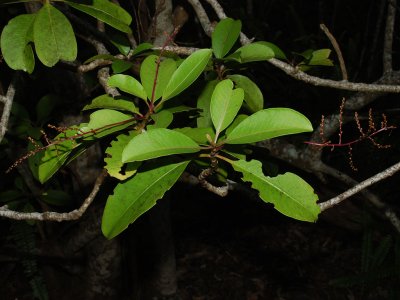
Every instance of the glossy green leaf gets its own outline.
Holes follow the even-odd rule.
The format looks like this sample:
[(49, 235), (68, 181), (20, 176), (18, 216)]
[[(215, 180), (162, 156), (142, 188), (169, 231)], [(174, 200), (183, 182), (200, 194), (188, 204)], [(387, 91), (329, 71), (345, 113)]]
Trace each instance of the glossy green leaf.
[(137, 107), (135, 106), (133, 102), (126, 100), (118, 100), (108, 95), (101, 95), (92, 100), (91, 104), (86, 105), (82, 110), (101, 109), (108, 109), (117, 110), (128, 111), (136, 114), (139, 112)]
[(174, 73), (163, 93), (162, 97), (162, 101), (167, 100), (177, 95), (190, 86), (201, 74), (204, 70), (208, 63), (212, 55), (212, 49), (202, 49), (193, 53), (182, 62)]
[(110, 42), (114, 45), (123, 56), (128, 56), (131, 50), (131, 45), (129, 40), (126, 34), (118, 31), (112, 31), (108, 34), (109, 36)]
[(125, 92), (138, 97), (144, 100), (147, 100), (146, 92), (144, 88), (141, 84), (139, 84), (141, 83), (131, 76), (122, 74), (118, 74), (111, 76), (108, 80), (108, 85), (112, 87), (115, 87)]
[(131, 33), (131, 30), (129, 26), (132, 20), (130, 14), (121, 7), (107, 0), (92, 0), (90, 5), (86, 4), (69, 1), (64, 1), (72, 7), (85, 13), (123, 32), (127, 33)]
[(32, 73), (34, 68), (35, 62), (32, 46), (29, 43), (33, 41), (32, 28), (35, 18), (35, 14), (23, 14), (11, 19), (7, 25), (4, 28), (1, 35), (0, 42), (1, 51), (5, 61), (9, 67), (15, 70), (22, 70), (29, 73)]
[(212, 34), (212, 47), (214, 54), (216, 58), (223, 58), (231, 49), (240, 35), (241, 27), (241, 20), (234, 20), (230, 18), (225, 18), (218, 23), (215, 28)]
[(136, 122), (131, 115), (128, 115), (115, 110), (107, 109), (103, 109), (93, 112), (90, 116), (90, 120), (88, 124), (80, 128), (80, 133), (82, 134), (82, 138), (86, 140), (90, 140), (97, 139), (122, 130), (130, 126)]
[(256, 112), (263, 109), (264, 101), (263, 95), (261, 91), (257, 85), (253, 81), (247, 77), (242, 75), (234, 74), (236, 75), (229, 75), (228, 78), (232, 80), (237, 88), (242, 88), (244, 91), (244, 100), (248, 109), (252, 112)]
[(114, 74), (122, 73), (130, 69), (134, 64), (131, 62), (125, 60), (121, 60), (117, 59), (116, 60), (115, 59), (111, 65), (112, 70)]
[(259, 42), (253, 42), (255, 43), (248, 44), (241, 47), (234, 52), (240, 54), (240, 61), (243, 63), (251, 62), (256, 61), (264, 61), (273, 58), (275, 54), (273, 50), (269, 46)]
[(317, 204), (318, 197), (311, 186), (300, 177), (292, 173), (287, 173), (273, 177), (265, 176), (262, 171), (262, 165), (259, 161), (253, 160), (249, 162), (242, 160), (231, 161), (233, 168), (237, 171), (243, 173), (243, 180), (251, 183), (253, 188), (259, 191), (260, 198), (265, 202), (274, 204), (274, 208), (286, 216), (299, 220), (311, 222), (315, 222), (317, 219), (320, 212), (319, 206)]
[(185, 127), (183, 128), (177, 128), (173, 129), (173, 130), (184, 134), (199, 144), (207, 144), (208, 140), (206, 136), (207, 136), (207, 133), (211, 138), (215, 138), (215, 133), (212, 127), (205, 128), (207, 127), (200, 128), (186, 127)]
[(122, 181), (134, 175), (141, 164), (141, 162), (135, 162), (127, 163), (123, 170), (124, 163), (122, 161), (122, 154), (123, 150), (132, 138), (138, 134), (136, 131), (132, 131), (129, 135), (122, 134), (117, 136), (116, 140), (112, 141), (110, 145), (106, 150), (107, 157), (104, 158), (104, 162), (106, 163), (105, 168), (109, 175)]
[(122, 156), (122, 162), (141, 161), (164, 156), (176, 154), (191, 153), (199, 152), (200, 148), (197, 143), (185, 135), (175, 131), (163, 128), (157, 128), (142, 133), (131, 140), (124, 150)]
[(304, 132), (311, 132), (313, 129), (309, 120), (302, 114), (294, 110), (287, 108), (271, 108), (269, 109), (261, 110), (248, 117), (239, 124), (227, 135), (226, 144), (240, 144), (251, 143), (286, 135)]
[(114, 190), (114, 193), (108, 197), (104, 211), (102, 221), (102, 231), (105, 236), (110, 239), (118, 235), (143, 214), (155, 205), (157, 201), (162, 198), (165, 193), (172, 187), (182, 174), (188, 164), (188, 161), (178, 162), (171, 160), (165, 160), (161, 161), (148, 164), (145, 168), (141, 168), (137, 174), (132, 178), (123, 183), (119, 183)]
[(207, 82), (206, 86), (203, 89), (197, 101), (197, 108), (202, 110), (201, 114), (200, 115), (197, 119), (197, 126), (200, 127), (212, 127), (213, 125), (211, 118), (210, 108), (211, 98), (216, 85), (218, 84), (219, 80), (214, 80)]
[(39, 11), (34, 22), (33, 31), (33, 35), (36, 53), (39, 59), (45, 66), (52, 67), (60, 60), (72, 61), (76, 59), (77, 53), (77, 44), (73, 30), (73, 29), (68, 19), (58, 10), (47, 2)]
[(173, 115), (170, 111), (166, 110), (163, 110), (158, 113), (152, 115), (151, 118), (154, 120), (155, 124), (151, 126), (153, 126), (153, 128), (166, 128), (172, 123), (173, 119)]
[(211, 118), (215, 128), (217, 136), (222, 131), (228, 127), (232, 122), (236, 116), (243, 102), (244, 94), (243, 89), (239, 88), (237, 89), (233, 89), (233, 82), (229, 79), (225, 79), (217, 84), (212, 95), (210, 107)]
[[(158, 71), (157, 77), (156, 79), (157, 68), (157, 64), (159, 57), (155, 55), (149, 55), (142, 63), (140, 71), (140, 75), (141, 81), (145, 90), (147, 94), (148, 99), (151, 99), (153, 102), (159, 99), (163, 93), (167, 85), (169, 80), (177, 68), (176, 63), (173, 59), (166, 59), (161, 61)], [(154, 92), (153, 96), (153, 90), (154, 84), (156, 84)]]

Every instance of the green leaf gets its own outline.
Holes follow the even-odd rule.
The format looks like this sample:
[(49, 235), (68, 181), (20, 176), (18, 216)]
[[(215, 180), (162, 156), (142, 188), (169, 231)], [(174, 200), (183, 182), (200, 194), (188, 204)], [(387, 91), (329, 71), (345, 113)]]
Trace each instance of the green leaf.
[(93, 56), (88, 59), (83, 63), (86, 64), (87, 64), (93, 61), (102, 59), (104, 60), (108, 60), (113, 61), (117, 59), (112, 55), (110, 54), (99, 54), (94, 56)]
[(0, 193), (0, 203), (3, 203), (13, 201), (19, 198), (25, 197), (24, 192), (23, 194), (20, 190), (12, 189), (13, 190), (9, 190), (1, 192)]
[(255, 43), (259, 44), (264, 45), (270, 48), (274, 53), (274, 57), (283, 60), (287, 60), (287, 58), (285, 54), (279, 47), (272, 43), (264, 41), (259, 41)]
[(208, 82), (202, 91), (197, 101), (197, 108), (202, 110), (202, 111), (201, 115), (197, 118), (197, 126), (200, 127), (212, 127), (213, 125), (211, 118), (210, 108), (211, 98), (216, 85), (220, 81), (218, 80), (213, 80)]
[(214, 52), (216, 58), (222, 59), (231, 49), (240, 35), (241, 27), (241, 20), (234, 20), (230, 18), (225, 18), (218, 23), (215, 28), (212, 34), (212, 48)]
[(40, 196), (41, 200), (47, 203), (48, 204), (56, 206), (65, 206), (73, 204), (73, 202), (71, 196), (67, 193), (61, 190), (59, 190), (49, 189)]
[(153, 48), (153, 45), (149, 43), (143, 43), (139, 44), (134, 50), (133, 49), (132, 56), (135, 56)]
[(199, 128), (185, 127), (183, 128), (177, 128), (173, 129), (173, 130), (184, 134), (199, 144), (207, 144), (208, 140), (206, 136), (207, 134), (212, 138), (216, 137), (213, 128), (210, 127), (206, 128)]
[(85, 13), (123, 32), (127, 33), (131, 33), (131, 30), (129, 26), (132, 20), (130, 14), (121, 7), (107, 0), (92, 0), (91, 5), (86, 4), (82, 4), (70, 1), (64, 1), (72, 7)]
[[(166, 128), (171, 124), (173, 120), (173, 113), (167, 110), (163, 110), (158, 113), (152, 115), (151, 118), (154, 120), (155, 124), (153, 125), (151, 125), (153, 128)], [(148, 127), (149, 128), (150, 125), (149, 124)]]
[(115, 87), (125, 92), (138, 97), (144, 100), (147, 100), (146, 92), (144, 88), (141, 84), (139, 84), (141, 83), (131, 76), (122, 74), (118, 74), (110, 77), (107, 82), (110, 87)]
[(126, 147), (123, 152), (122, 157), (122, 162), (141, 161), (164, 156), (176, 154), (191, 153), (198, 152), (200, 148), (197, 143), (185, 135), (175, 131), (163, 128), (158, 128), (144, 132), (133, 138)]
[(39, 11), (34, 22), (33, 31), (33, 35), (36, 52), (39, 59), (45, 66), (52, 67), (60, 60), (72, 61), (76, 59), (77, 53), (77, 44), (72, 26), (66, 17), (58, 10), (48, 3), (46, 3)]
[(2, 32), (0, 42), (1, 51), (5, 61), (9, 67), (15, 70), (22, 70), (29, 73), (33, 73), (35, 62), (33, 51), (31, 46), (29, 43), (33, 41), (32, 28), (36, 15), (32, 14), (23, 14), (11, 19)]
[(114, 190), (113, 195), (109, 196), (104, 211), (102, 221), (102, 231), (105, 236), (110, 239), (118, 235), (139, 217), (155, 205), (157, 200), (163, 197), (164, 193), (172, 187), (182, 174), (188, 164), (188, 161), (176, 162), (170, 160), (158, 161), (152, 164), (148, 164), (146, 168), (140, 169), (138, 173), (132, 178), (125, 182), (118, 184)]
[(127, 111), (137, 114), (139, 113), (138, 109), (134, 104), (133, 102), (125, 100), (118, 100), (108, 95), (101, 95), (92, 100), (91, 104), (86, 105), (82, 110), (86, 110), (97, 109), (101, 108), (108, 109)]
[(58, 169), (62, 167), (67, 160), (72, 150), (78, 147), (80, 145), (74, 140), (69, 138), (77, 134), (77, 129), (72, 129), (58, 135), (57, 135), (55, 139), (60, 141), (48, 147), (45, 151), (40, 153), (42, 156), (41, 162), (38, 168), (38, 179), (42, 184), (47, 181), (56, 173)]
[(113, 73), (122, 73), (128, 70), (134, 65), (132, 62), (127, 61), (123, 60), (118, 59), (114, 60), (111, 66)]
[(269, 46), (259, 42), (253, 42), (255, 43), (248, 44), (241, 47), (234, 52), (240, 54), (240, 59), (241, 63), (244, 63), (256, 61), (264, 61), (273, 58), (275, 54), (273, 50)]
[[(168, 82), (171, 77), (177, 68), (176, 63), (173, 59), (166, 59), (160, 62), (157, 79), (156, 77), (157, 69), (157, 62), (159, 57), (155, 55), (149, 55), (142, 63), (140, 71), (140, 75), (141, 81), (145, 90), (147, 94), (148, 99), (151, 99), (153, 102), (159, 99), (163, 93)], [(156, 83), (155, 90), (153, 96), (153, 87), (156, 79)]]
[(212, 55), (212, 49), (202, 49), (193, 53), (182, 62), (169, 81), (167, 87), (166, 87), (162, 96), (162, 101), (167, 100), (179, 94), (193, 83), (201, 74), (207, 65)]
[(52, 94), (48, 94), (48, 95), (43, 96), (39, 101), (36, 106), (36, 117), (37, 121), (43, 124), (45, 122), (50, 118), (53, 111), (59, 101), (59, 99), (56, 95)]
[(139, 133), (133, 130), (129, 135), (122, 134), (117, 136), (116, 140), (112, 141), (110, 145), (105, 152), (108, 156), (104, 158), (104, 162), (106, 163), (105, 168), (109, 175), (122, 181), (134, 175), (141, 164), (141, 162), (132, 162), (127, 164), (123, 172), (122, 171), (122, 167), (125, 165), (122, 161), (122, 154), (123, 150), (132, 138)]
[(331, 51), (330, 49), (320, 49), (312, 52), (312, 55), (307, 65), (311, 65), (328, 66), (333, 66), (333, 62), (329, 58)]
[(118, 31), (112, 31), (108, 34), (109, 36), (110, 42), (115, 46), (122, 55), (127, 56), (131, 50), (131, 45), (128, 38), (126, 34)]
[(247, 118), (248, 118), (248, 115), (242, 114), (238, 114), (240, 115), (237, 115), (233, 122), (230, 125), (226, 130), (226, 135), (229, 135), (232, 131), (233, 129), (237, 127), (237, 125), (241, 123), (241, 122)]
[(108, 109), (103, 109), (93, 112), (90, 116), (90, 120), (88, 124), (80, 128), (80, 133), (82, 134), (82, 138), (86, 140), (94, 140), (122, 130), (130, 126), (135, 123), (135, 121), (132, 116), (114, 110)]
[(211, 118), (214, 125), (216, 132), (217, 137), (220, 132), (229, 126), (232, 122), (236, 116), (243, 102), (244, 94), (243, 89), (239, 88), (233, 90), (233, 82), (229, 79), (225, 79), (217, 84), (212, 95), (210, 106)]
[(264, 175), (262, 171), (262, 166), (260, 162), (255, 160), (248, 162), (241, 160), (236, 161), (231, 161), (233, 168), (237, 171), (243, 173), (243, 180), (247, 182), (251, 182), (253, 188), (258, 190), (260, 194), (260, 198), (265, 202), (274, 204), (275, 209), (287, 216), (299, 220), (313, 222), (317, 220), (320, 211), (319, 207), (316, 203), (318, 197), (314, 192), (313, 188), (300, 177), (292, 173), (286, 173), (272, 178)]
[(240, 144), (251, 143), (286, 135), (304, 132), (311, 132), (313, 129), (309, 120), (302, 114), (294, 110), (287, 108), (271, 108), (269, 109), (261, 110), (248, 117), (239, 124), (227, 136), (225, 143), (230, 144)]
[(263, 95), (261, 91), (258, 87), (252, 80), (245, 76), (236, 74), (234, 75), (229, 75), (228, 78), (234, 81), (236, 87), (244, 89), (244, 100), (247, 106), (251, 112), (256, 112), (263, 109), (264, 101)]

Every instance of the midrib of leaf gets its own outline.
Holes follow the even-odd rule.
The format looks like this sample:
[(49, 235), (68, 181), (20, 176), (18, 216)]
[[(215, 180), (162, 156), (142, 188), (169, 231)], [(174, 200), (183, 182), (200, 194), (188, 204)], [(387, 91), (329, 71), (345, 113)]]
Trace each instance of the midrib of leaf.
[(57, 50), (57, 55), (59, 59), (60, 57), (60, 55), (59, 46), (57, 42), (57, 39), (54, 37), (56, 36), (53, 28), (53, 19), (51, 17), (51, 12), (50, 14), (51, 10), (50, 7), (52, 7), (51, 4), (48, 4), (46, 7), (47, 11), (48, 9), (48, 14), (50, 26), (51, 32), (52, 32), (52, 36), (55, 42)]

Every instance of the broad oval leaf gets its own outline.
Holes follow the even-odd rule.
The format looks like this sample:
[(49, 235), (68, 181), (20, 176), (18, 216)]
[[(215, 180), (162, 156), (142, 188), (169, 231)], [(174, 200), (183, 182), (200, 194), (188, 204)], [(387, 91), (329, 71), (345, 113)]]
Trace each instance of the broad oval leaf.
[(133, 102), (125, 100), (118, 100), (108, 95), (101, 95), (92, 100), (91, 104), (86, 105), (82, 110), (100, 109), (109, 109), (127, 111), (134, 113), (139, 113), (138, 109), (134, 104)]
[(108, 197), (104, 211), (102, 221), (102, 231), (105, 236), (110, 239), (116, 236), (126, 229), (133, 222), (156, 204), (157, 200), (162, 198), (165, 193), (172, 187), (182, 174), (188, 164), (188, 161), (178, 162), (168, 160), (158, 161), (149, 164), (144, 168), (140, 169), (138, 173), (132, 178), (122, 183), (119, 183), (114, 190), (114, 193)]
[(209, 82), (208, 81), (205, 87), (203, 89), (197, 101), (197, 108), (202, 110), (201, 114), (200, 115), (197, 119), (197, 126), (200, 127), (211, 127), (213, 126), (211, 118), (210, 109), (210, 104), (212, 95), (215, 88), (215, 87), (219, 81), (217, 80), (213, 80)]
[(274, 53), (274, 57), (283, 60), (287, 60), (287, 58), (285, 54), (279, 47), (274, 44), (270, 42), (263, 41), (259, 41), (255, 43), (258, 44), (264, 45), (270, 48)]
[(107, 84), (112, 87), (115, 87), (125, 92), (138, 97), (144, 100), (147, 100), (147, 96), (144, 87), (140, 84), (141, 83), (131, 76), (122, 74), (117, 74), (112, 76), (108, 79), (108, 80)]
[[(148, 99), (149, 99), (153, 102), (159, 99), (163, 93), (166, 87), (169, 80), (177, 68), (176, 63), (173, 59), (169, 59), (161, 60), (158, 71), (157, 73), (157, 69), (157, 64), (159, 57), (155, 55), (149, 55), (142, 63), (140, 71), (140, 76), (142, 84), (147, 94)], [(158, 75), (156, 79), (156, 74)]]
[(91, 0), (90, 4), (83, 4), (71, 1), (65, 1), (68, 5), (89, 15), (123, 32), (127, 33), (131, 33), (131, 30), (129, 26), (132, 20), (132, 18), (128, 12), (121, 7), (107, 0)]
[(207, 140), (207, 135), (214, 139), (215, 135), (213, 128), (209, 127), (196, 128), (190, 127), (185, 127), (183, 128), (177, 128), (173, 129), (173, 130), (184, 134), (189, 137), (193, 140), (200, 144), (207, 144), (208, 138)]
[(236, 116), (243, 102), (244, 94), (243, 89), (239, 88), (233, 90), (233, 82), (229, 79), (225, 79), (217, 84), (212, 95), (211, 100), (210, 106), (211, 118), (214, 125), (216, 132), (217, 137), (220, 132), (229, 126), (232, 122)]
[(179, 94), (193, 83), (200, 75), (203, 71), (207, 65), (212, 55), (212, 49), (202, 49), (193, 53), (182, 62), (169, 81), (167, 87), (166, 87), (162, 96), (162, 101), (167, 100)]
[(244, 63), (256, 61), (264, 61), (273, 58), (275, 55), (274, 51), (268, 45), (258, 42), (253, 42), (255, 43), (248, 44), (241, 47), (235, 51), (235, 53), (239, 53), (241, 62)]
[(287, 173), (273, 177), (265, 176), (262, 171), (262, 166), (261, 162), (254, 160), (248, 162), (244, 160), (239, 160), (237, 161), (230, 161), (234, 169), (243, 174), (243, 180), (251, 183), (253, 188), (259, 191), (260, 198), (265, 202), (274, 204), (274, 208), (286, 216), (303, 221), (314, 222), (317, 220), (320, 209), (316, 202), (318, 198), (311, 186), (300, 177), (292, 173)]
[(122, 73), (130, 69), (134, 64), (131, 62), (125, 60), (115, 59), (111, 65), (112, 70), (114, 74)]
[(172, 122), (174, 117), (172, 112), (171, 112), (167, 110), (161, 110), (161, 111), (155, 114), (151, 115), (151, 117), (154, 121), (155, 122), (154, 125), (147, 125), (149, 126), (147, 127), (151, 126), (154, 128), (167, 128)]
[(261, 91), (257, 85), (253, 81), (247, 77), (242, 75), (234, 74), (236, 75), (229, 75), (228, 78), (234, 81), (236, 87), (244, 89), (244, 100), (248, 109), (252, 112), (256, 112), (263, 109), (264, 101), (263, 95)]
[(125, 114), (115, 110), (107, 109), (104, 109), (93, 112), (90, 116), (90, 122), (84, 126), (80, 127), (80, 132), (82, 139), (89, 140), (97, 139), (108, 135), (112, 133), (120, 131), (126, 128), (135, 123), (134, 118), (130, 115)]
[(199, 152), (200, 148), (198, 144), (187, 136), (181, 133), (171, 130), (163, 128), (157, 128), (142, 133), (132, 139), (125, 148), (122, 155), (122, 162), (141, 161), (164, 156), (176, 154), (191, 153)]
[(212, 48), (214, 52), (215, 57), (220, 59), (224, 57), (231, 49), (240, 35), (241, 27), (241, 20), (234, 20), (230, 18), (225, 18), (218, 23), (215, 28), (212, 34)]
[(0, 44), (1, 50), (5, 61), (9, 67), (15, 70), (22, 70), (29, 73), (32, 73), (34, 68), (35, 62), (33, 51), (31, 46), (29, 43), (33, 41), (32, 32), (32, 28), (35, 18), (35, 14), (23, 14), (25, 15), (20, 15), (10, 20), (8, 24), (5, 26), (1, 35)]
[(286, 108), (271, 108), (259, 111), (250, 116), (237, 125), (227, 136), (225, 143), (230, 144), (240, 144), (251, 143), (286, 135), (304, 132), (310, 132), (313, 130), (312, 125), (306, 117), (300, 113), (292, 109)]
[(48, 3), (46, 3), (38, 12), (35, 19), (33, 29), (33, 36), (36, 52), (39, 59), (45, 66), (52, 67), (60, 60), (72, 61), (76, 59), (77, 53), (77, 45), (72, 26), (66, 17), (58, 10)]

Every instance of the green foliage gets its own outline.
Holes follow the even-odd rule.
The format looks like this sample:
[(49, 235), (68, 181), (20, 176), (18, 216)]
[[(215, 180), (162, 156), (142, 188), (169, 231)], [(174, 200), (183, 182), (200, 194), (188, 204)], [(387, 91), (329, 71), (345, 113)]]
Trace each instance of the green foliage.
[(119, 6), (107, 0), (92, 0), (90, 5), (86, 4), (82, 4), (77, 1), (66, 1), (70, 6), (87, 14), (92, 16), (101, 21), (123, 32), (131, 33), (131, 30), (129, 26), (132, 20), (132, 19), (129, 13)]
[(218, 23), (214, 30), (212, 34), (212, 47), (215, 57), (220, 59), (224, 57), (231, 49), (235, 43), (239, 36), (241, 29), (241, 20), (234, 20), (230, 18), (225, 18)]
[(211, 57), (212, 53), (212, 49), (202, 49), (195, 52), (185, 59), (183, 63), (181, 63), (177, 70), (174, 72), (165, 89), (162, 96), (162, 101), (167, 100), (179, 94), (194, 82), (201, 74), (207, 65)]
[(174, 154), (193, 153), (198, 152), (200, 149), (197, 143), (185, 135), (179, 132), (163, 128), (157, 128), (143, 133), (136, 136), (131, 140), (125, 148), (122, 154), (122, 161), (125, 162), (149, 160), (150, 159)]
[(92, 100), (91, 104), (86, 105), (82, 110), (103, 109), (107, 109), (118, 110), (127, 111), (135, 114), (139, 113), (139, 109), (135, 106), (133, 102), (125, 100), (120, 100), (114, 99), (114, 98), (107, 95), (101, 95)]
[(55, 65), (60, 60), (72, 61), (76, 59), (77, 53), (77, 45), (74, 33), (71, 25), (67, 18), (58, 10), (48, 3), (46, 2), (36, 15), (33, 27), (33, 34), (36, 53), (41, 62), (46, 66), (51, 67)]
[(4, 59), (11, 69), (22, 70), (29, 73), (32, 73), (34, 68), (35, 62), (32, 47), (29, 43), (33, 41), (32, 27), (35, 20), (35, 15), (19, 15), (13, 19), (5, 26), (0, 38), (0, 45)]
[(230, 133), (227, 137), (225, 143), (230, 144), (242, 144), (255, 142), (285, 135), (306, 132), (311, 132), (313, 129), (311, 123), (305, 116), (298, 112), (288, 108), (272, 108), (268, 109), (262, 110), (250, 116), (237, 125)]
[(242, 105), (244, 96), (244, 92), (242, 88), (233, 89), (233, 82), (229, 79), (225, 79), (217, 84), (212, 95), (211, 99), (210, 108), (211, 118), (216, 131), (216, 138), (219, 136), (220, 132), (227, 128), (236, 116)]
[[(129, 95), (116, 99), (108, 95), (100, 95), (84, 106), (82, 110), (95, 110), (90, 115), (89, 122), (61, 131), (52, 142), (28, 160), (32, 170), (41, 183), (48, 181), (62, 166), (67, 164), (95, 142), (103, 138), (106, 146), (104, 162), (108, 174), (119, 181), (113, 193), (108, 198), (103, 217), (102, 230), (106, 238), (113, 238), (153, 206), (173, 186), (190, 162), (202, 168), (211, 168), (222, 183), (230, 177), (228, 170), (218, 168), (215, 163), (222, 160), (230, 163), (235, 171), (242, 173), (244, 181), (249, 182), (265, 202), (271, 203), (283, 214), (299, 220), (313, 222), (317, 219), (319, 209), (313, 189), (297, 175), (289, 173), (271, 177), (263, 175), (261, 162), (255, 160), (247, 161), (248, 147), (251, 143), (286, 135), (312, 131), (312, 124), (303, 114), (288, 108), (274, 108), (264, 109), (264, 98), (260, 89), (251, 79), (235, 72), (255, 61), (264, 61), (275, 57), (286, 60), (285, 54), (274, 44), (262, 41), (249, 44), (235, 50), (234, 46), (240, 34), (241, 21), (226, 18), (220, 22), (212, 35), (211, 49), (199, 49), (184, 59), (164, 55), (164, 51), (147, 53), (153, 46), (145, 42), (132, 51), (126, 41), (126, 37), (112, 34), (111, 42), (121, 54), (117, 57), (108, 54), (92, 56), (85, 63), (100, 59), (111, 61), (114, 73), (130, 72), (133, 57), (141, 61), (139, 80), (131, 74), (115, 74), (108, 79), (107, 84)], [(45, 65), (52, 66), (61, 59), (74, 60), (76, 56), (76, 42), (72, 27), (66, 17), (51, 4), (46, 3), (36, 15), (24, 15), (11, 20), (4, 30), (0, 41), (7, 63), (13, 68), (33, 72), (34, 64), (32, 41), (39, 58)], [(123, 32), (129, 33), (131, 18), (128, 13), (118, 6), (106, 0), (95, 0), (90, 5), (74, 1), (65, 1), (68, 5), (92, 16)], [(41, 195), (42, 200), (53, 205), (65, 205), (69, 200), (63, 193), (50, 187)], [(56, 103), (49, 98), (43, 98), (38, 105), (38, 122), (45, 123)], [(326, 63), (328, 51), (317, 51), (307, 58), (309, 64)], [(178, 97), (199, 78), (211, 80), (200, 84), (204, 89), (193, 89), (185, 93), (185, 97)], [(21, 133), (29, 126), (29, 113), (21, 109), (19, 115), (22, 121)], [(18, 193), (10, 191), (6, 199), (19, 199)], [(194, 97), (198, 101), (195, 107), (190, 106)], [(12, 38), (15, 32), (19, 34), (15, 42)], [(207, 158), (211, 158), (209, 165), (204, 165)]]
[(242, 160), (238, 160), (236, 161), (231, 161), (233, 168), (243, 174), (243, 180), (251, 183), (253, 188), (258, 190), (261, 199), (266, 202), (274, 204), (274, 208), (286, 216), (303, 221), (316, 222), (320, 210), (316, 202), (318, 198), (311, 186), (298, 176), (292, 173), (287, 173), (273, 177), (263, 175), (261, 162), (253, 160), (249, 162)]
[(176, 162), (170, 159), (157, 161), (148, 164), (139, 170), (136, 176), (124, 182), (118, 184), (114, 191), (113, 195), (109, 196), (104, 210), (102, 222), (102, 230), (104, 235), (110, 239), (121, 233), (130, 224), (155, 205), (157, 200), (161, 198), (175, 183), (186, 168), (188, 161)]

